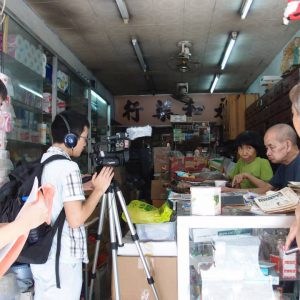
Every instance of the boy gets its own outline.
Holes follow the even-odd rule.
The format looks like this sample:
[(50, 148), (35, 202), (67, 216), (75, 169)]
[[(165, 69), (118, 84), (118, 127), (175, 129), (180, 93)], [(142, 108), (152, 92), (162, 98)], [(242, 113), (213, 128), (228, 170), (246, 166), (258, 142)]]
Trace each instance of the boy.
[(59, 261), (60, 288), (56, 287), (55, 259), (57, 239), (54, 237), (52, 246), (48, 260), (45, 264), (37, 265), (32, 263), (31, 268), (35, 284), (35, 300), (61, 299), (66, 300), (75, 300), (80, 298), (82, 283), (82, 262), (86, 263), (88, 262), (85, 231), (83, 225), (93, 211), (110, 184), (114, 174), (112, 168), (108, 167), (104, 167), (98, 175), (95, 173), (92, 178), (93, 190), (89, 197), (85, 200), (82, 184), (81, 174), (77, 164), (69, 159), (72, 157), (79, 157), (87, 144), (89, 124), (88, 120), (82, 115), (69, 109), (56, 116), (51, 126), (52, 139), (53, 141), (52, 145), (42, 157), (41, 162), (52, 155), (59, 154), (65, 156), (67, 160), (57, 160), (47, 164), (44, 168), (42, 176), (42, 183), (51, 183), (55, 188), (51, 220), (52, 223), (56, 220), (62, 208), (65, 208), (66, 218), (62, 233), (61, 242), (61, 249)]

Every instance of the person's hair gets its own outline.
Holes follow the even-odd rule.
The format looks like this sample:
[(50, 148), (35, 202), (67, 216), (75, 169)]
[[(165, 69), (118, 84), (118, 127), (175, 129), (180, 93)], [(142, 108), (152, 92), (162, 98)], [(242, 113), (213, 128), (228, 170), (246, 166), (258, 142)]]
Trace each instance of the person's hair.
[(265, 155), (265, 151), (264, 146), (263, 139), (260, 135), (260, 134), (255, 131), (244, 131), (237, 136), (235, 140), (235, 147), (237, 150), (239, 146), (240, 147), (244, 145), (249, 145), (253, 147), (256, 151), (257, 156), (262, 157), (266, 156)]
[(2, 100), (6, 100), (8, 92), (7, 93), (7, 89), (5, 85), (1, 79), (0, 81), (0, 98), (1, 96)]
[(298, 115), (300, 116), (300, 83), (299, 83), (296, 85), (290, 90), (289, 95), (290, 100)]
[[(83, 115), (77, 112), (71, 110), (67, 110), (61, 113), (60, 113), (66, 120), (70, 128), (70, 132), (76, 135), (79, 137), (83, 131), (85, 126), (89, 128), (90, 125), (88, 119)], [(68, 129), (63, 119), (63, 118), (58, 115), (57, 114), (54, 120), (51, 125), (51, 131), (52, 139), (53, 143), (63, 143), (65, 135), (68, 133)]]
[(295, 131), (290, 125), (284, 123), (281, 123), (274, 125), (268, 129), (266, 133), (272, 131), (276, 133), (276, 138), (279, 142), (283, 142), (287, 140), (289, 140), (291, 141), (293, 145), (297, 146), (297, 135)]

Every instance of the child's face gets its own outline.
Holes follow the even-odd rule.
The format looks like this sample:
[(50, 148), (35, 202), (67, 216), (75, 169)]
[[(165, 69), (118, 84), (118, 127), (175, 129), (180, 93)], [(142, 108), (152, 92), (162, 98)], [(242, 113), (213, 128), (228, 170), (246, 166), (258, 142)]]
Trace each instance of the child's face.
[(243, 145), (239, 147), (238, 148), (238, 153), (240, 157), (244, 162), (249, 163), (253, 161), (256, 158), (257, 154), (255, 148), (250, 145)]

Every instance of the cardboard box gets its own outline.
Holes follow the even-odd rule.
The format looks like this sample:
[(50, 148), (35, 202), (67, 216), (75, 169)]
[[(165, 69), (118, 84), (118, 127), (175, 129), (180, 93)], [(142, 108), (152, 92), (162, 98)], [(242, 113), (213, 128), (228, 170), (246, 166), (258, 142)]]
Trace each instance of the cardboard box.
[[(150, 300), (154, 300), (155, 298), (153, 294), (152, 287), (148, 284), (147, 279), (143, 265), (139, 257), (118, 256), (119, 285), (120, 291), (120, 298), (123, 300), (140, 300), (145, 299)], [(178, 298), (177, 283), (177, 257), (146, 257), (151, 275), (152, 275), (155, 282), (154, 283), (159, 299), (168, 300), (173, 300)], [(112, 300), (116, 299), (114, 285), (114, 278), (112, 278)]]
[(166, 201), (165, 199), (152, 199), (152, 204), (153, 206), (158, 208), (162, 206)]
[(189, 172), (201, 171), (204, 167), (207, 167), (207, 161), (205, 158), (199, 157), (185, 157), (184, 164), (184, 171)]
[(183, 171), (185, 166), (184, 157), (172, 157), (170, 160), (170, 171), (173, 172), (179, 171)]
[(167, 192), (166, 187), (163, 186), (169, 183), (169, 181), (161, 180), (152, 180), (151, 183), (151, 199), (157, 199), (166, 200), (167, 198)]
[(169, 152), (171, 150), (167, 147), (154, 147), (153, 150), (153, 155), (154, 169), (154, 173), (167, 172), (169, 171)]

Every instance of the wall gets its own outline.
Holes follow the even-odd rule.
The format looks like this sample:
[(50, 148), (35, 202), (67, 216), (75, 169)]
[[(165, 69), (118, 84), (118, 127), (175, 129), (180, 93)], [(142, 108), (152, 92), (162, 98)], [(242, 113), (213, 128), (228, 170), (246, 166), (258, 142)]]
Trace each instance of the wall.
[[(265, 92), (266, 87), (261, 86), (260, 83), (262, 76), (266, 75), (277, 76), (281, 76), (280, 66), (282, 58), (283, 58), (283, 52), (286, 46), (286, 44), (282, 49), (276, 56), (270, 64), (258, 77), (255, 81), (251, 84), (246, 93), (258, 93), (262, 96)], [(295, 37), (300, 36), (300, 29), (291, 39), (287, 44), (289, 44)]]
[[(152, 116), (156, 114), (156, 109), (157, 101), (160, 100), (164, 102), (169, 99), (171, 103), (171, 111), (175, 114), (184, 115), (185, 111), (182, 109), (186, 106), (182, 103), (170, 97), (170, 95), (159, 95), (151, 96), (147, 95), (143, 96), (137, 96), (132, 95), (128, 96), (115, 96), (115, 120), (121, 124), (127, 126), (143, 126), (148, 124), (153, 126), (156, 125), (169, 125), (171, 121), (167, 120), (164, 122), (158, 118)], [(226, 95), (224, 94), (190, 94), (194, 102), (195, 108), (200, 110), (203, 106), (205, 107), (201, 115), (197, 115), (193, 114), (193, 120), (198, 121), (206, 121), (215, 122), (220, 125), (222, 119), (219, 117), (215, 117), (218, 112), (214, 110), (219, 108), (221, 101)], [(124, 107), (129, 100), (131, 102), (132, 112), (126, 115)], [(133, 120), (137, 117), (135, 109), (138, 109), (139, 121)], [(137, 106), (134, 108), (132, 103), (136, 103)]]

